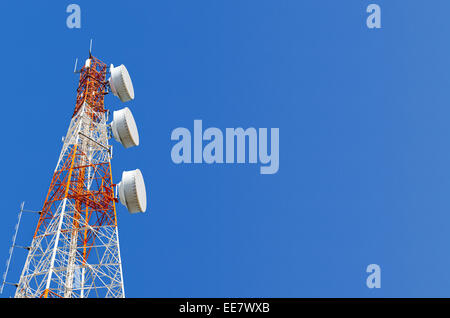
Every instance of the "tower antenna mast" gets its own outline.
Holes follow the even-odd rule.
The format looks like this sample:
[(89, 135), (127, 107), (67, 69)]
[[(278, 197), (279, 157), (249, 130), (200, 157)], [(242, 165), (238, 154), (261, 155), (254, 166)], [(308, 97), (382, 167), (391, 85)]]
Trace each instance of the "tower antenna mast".
[(121, 182), (114, 184), (112, 179), (110, 138), (113, 137), (126, 148), (139, 145), (139, 136), (136, 124), (129, 107), (113, 112), (114, 120), (109, 124), (104, 98), (110, 91), (123, 102), (134, 100), (134, 91), (130, 76), (124, 65), (110, 67), (111, 78), (107, 79), (108, 68), (106, 64), (92, 55), (92, 39), (91, 39), (88, 58), (80, 71), (75, 107), (57, 164), (40, 215), (16, 291), (15, 296), (19, 298), (78, 297), (125, 297), (119, 241), (116, 205), (119, 201), (127, 207), (130, 213), (145, 212), (147, 203), (145, 185), (140, 169), (123, 172)]

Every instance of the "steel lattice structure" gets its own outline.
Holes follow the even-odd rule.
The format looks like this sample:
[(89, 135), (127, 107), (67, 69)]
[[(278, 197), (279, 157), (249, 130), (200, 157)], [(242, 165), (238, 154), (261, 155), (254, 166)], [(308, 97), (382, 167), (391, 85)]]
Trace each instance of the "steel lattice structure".
[(125, 297), (123, 281), (115, 203), (114, 186), (111, 173), (111, 147), (109, 146), (108, 113), (104, 105), (104, 97), (108, 92), (106, 79), (107, 65), (94, 57), (90, 56), (90, 63), (81, 68), (75, 109), (71, 121), (36, 229), (15, 295), (17, 297)]

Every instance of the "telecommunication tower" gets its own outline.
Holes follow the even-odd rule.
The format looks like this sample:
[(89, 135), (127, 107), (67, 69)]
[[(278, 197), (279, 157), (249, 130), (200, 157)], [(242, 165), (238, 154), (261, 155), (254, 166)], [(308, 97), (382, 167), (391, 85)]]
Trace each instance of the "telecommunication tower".
[(115, 204), (119, 201), (127, 207), (130, 213), (145, 212), (147, 203), (145, 184), (140, 170), (123, 171), (121, 183), (113, 184), (111, 169), (112, 146), (108, 144), (110, 138), (114, 138), (126, 148), (139, 145), (139, 136), (137, 127), (130, 109), (126, 107), (113, 113), (113, 121), (108, 123), (109, 112), (104, 105), (104, 96), (111, 92), (123, 102), (134, 99), (134, 90), (130, 76), (124, 65), (108, 67), (101, 61), (90, 54), (84, 65), (81, 69), (75, 107), (67, 134), (63, 140), (63, 145), (39, 219), (15, 294), (17, 298), (39, 297), (43, 298), (56, 297), (125, 297)]

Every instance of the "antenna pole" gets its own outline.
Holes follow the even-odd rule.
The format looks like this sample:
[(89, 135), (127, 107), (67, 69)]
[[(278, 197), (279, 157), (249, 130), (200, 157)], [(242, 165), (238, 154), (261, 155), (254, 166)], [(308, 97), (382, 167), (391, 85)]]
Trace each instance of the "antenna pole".
[(77, 66), (78, 58), (76, 58), (74, 69), (74, 71), (72, 72), (77, 73), (76, 68), (77, 70)]
[(3, 294), (4, 284), (10, 284), (6, 282), (7, 273), (8, 273), (11, 260), (13, 252), (18, 231), (25, 202), (22, 202), (18, 216), (18, 221), (15, 227), (15, 231), (13, 236), (12, 239), (12, 246), (10, 247), (8, 261), (7, 259), (6, 265), (6, 269), (3, 275), (3, 279), (2, 284), (0, 290), (0, 294)]

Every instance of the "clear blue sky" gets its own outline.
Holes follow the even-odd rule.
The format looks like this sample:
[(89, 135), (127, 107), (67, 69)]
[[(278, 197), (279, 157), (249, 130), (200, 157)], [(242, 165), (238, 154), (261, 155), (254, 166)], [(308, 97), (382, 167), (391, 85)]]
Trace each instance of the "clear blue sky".
[[(72, 72), (75, 57), (86, 58), (90, 38), (94, 38), (94, 55), (109, 63), (126, 64), (135, 85), (136, 99), (128, 104), (136, 117), (141, 137), (141, 147), (125, 150), (115, 143), (112, 174), (117, 183), (123, 170), (141, 168), (149, 190), (149, 213), (130, 216), (124, 207), (119, 206), (119, 230), (126, 292), (129, 297), (378, 297), (450, 296), (450, 42), (449, 1), (350, 1), (255, 1), (183, 1), (129, 1), (76, 1), (82, 9), (82, 29), (72, 31), (65, 26), (67, 1), (10, 1), (0, 4), (2, 116), (2, 220), (0, 224), (0, 264), (3, 269), (20, 202), (25, 200), (27, 209), (41, 209), (75, 104), (77, 77)], [(171, 160), (171, 130), (180, 126), (192, 128), (194, 119), (202, 119), (204, 127), (280, 127), (280, 169), (276, 175), (260, 175), (258, 165), (175, 165)], [(367, 4), (377, 2), (382, 8), (382, 30), (368, 30), (365, 24)], [(382, 270), (382, 289), (370, 290), (365, 286), (367, 264), (378, 263)], [(25, 216), (17, 243), (29, 244), (37, 221), (33, 216)], [(18, 280), (26, 254), (17, 249), (8, 280)], [(123, 107), (117, 98), (107, 96), (106, 103), (113, 110)], [(10, 297), (15, 289), (7, 287), (3, 296)]]

